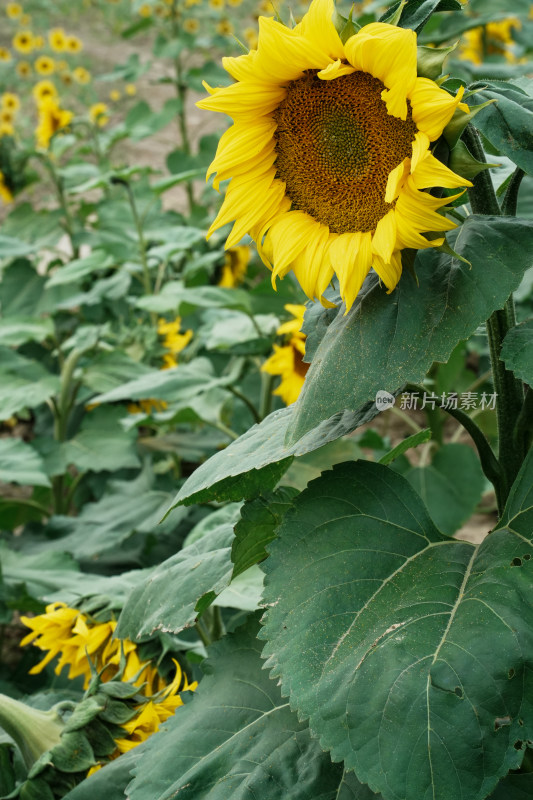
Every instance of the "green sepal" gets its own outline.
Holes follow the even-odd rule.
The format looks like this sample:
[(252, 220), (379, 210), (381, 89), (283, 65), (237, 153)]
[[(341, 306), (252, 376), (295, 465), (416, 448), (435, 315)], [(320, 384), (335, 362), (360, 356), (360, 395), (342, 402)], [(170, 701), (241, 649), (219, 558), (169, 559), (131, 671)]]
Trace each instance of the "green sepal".
[(455, 258), (464, 263), (470, 267), (472, 267), (471, 262), (462, 256), (453, 249), (445, 239), (444, 243), (434, 249), (438, 250), (437, 251), (445, 253)]
[(443, 131), (443, 135), (451, 149), (458, 142), (465, 128), (481, 110), (497, 100), (492, 99), (476, 106), (471, 106), (468, 114), (458, 109), (457, 108), (452, 118)]
[(124, 737), (124, 730), (119, 728), (120, 733), (115, 737), (114, 735), (117, 731), (115, 726), (111, 726), (112, 730), (102, 722), (95, 718), (86, 728), (85, 733), (88, 741), (91, 746), (96, 759), (102, 759), (112, 755), (116, 749), (116, 745), (115, 738), (119, 738)]
[(399, 22), (404, 8), (407, 4), (407, 0), (403, 0), (396, 5), (392, 6), (390, 15), (382, 17), (379, 21), (392, 25), (397, 26)]
[(457, 46), (458, 42), (448, 47), (440, 48), (421, 46), (417, 46), (417, 76), (435, 80), (440, 76), (443, 70), (443, 65), (445, 60), (451, 52), (453, 52)]
[(417, 251), (416, 249), (408, 248), (401, 251), (402, 269), (408, 272), (413, 278), (418, 286), (419, 284), (418, 276), (417, 276), (415, 268), (415, 262)]
[(500, 167), (502, 164), (481, 162), (474, 158), (463, 141), (459, 140), (451, 151), (448, 164), (449, 168), (454, 172), (470, 180), (474, 179), (479, 173), (487, 169)]
[(353, 20), (353, 15), (354, 7), (352, 4), (348, 17), (345, 17), (337, 11), (334, 12), (333, 21), (336, 29), (343, 44), (352, 36), (356, 34), (361, 28), (359, 24)]

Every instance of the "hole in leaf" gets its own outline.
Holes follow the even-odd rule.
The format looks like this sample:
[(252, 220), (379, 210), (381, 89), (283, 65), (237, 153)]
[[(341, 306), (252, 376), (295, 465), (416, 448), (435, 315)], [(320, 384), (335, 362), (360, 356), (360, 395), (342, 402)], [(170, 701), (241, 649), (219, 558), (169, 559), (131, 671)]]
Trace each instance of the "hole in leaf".
[(463, 690), (459, 687), (455, 687), (454, 693), (460, 698), (462, 699), (464, 695)]
[(521, 727), (522, 725), (523, 727), (524, 723), (522, 719), (518, 719), (518, 723)]
[[(494, 730), (498, 730), (503, 727), (507, 726), (511, 724), (511, 720), (510, 716), (505, 716), (503, 717), (499, 717), (495, 719), (494, 724)], [(516, 749), (521, 749), (521, 742), (519, 741), (520, 747)], [(515, 746), (516, 748), (516, 743)]]
[(531, 558), (531, 554), (527, 553), (526, 552), (523, 557), (524, 560), (529, 561)]
[(514, 677), (515, 673), (515, 672), (514, 668), (510, 668), (508, 672), (508, 678), (511, 679)]
[(523, 749), (522, 748), (523, 743), (521, 740), (517, 740), (514, 744), (514, 749), (519, 750)]
[(522, 559), (518, 557), (516, 557), (512, 560), (511, 565), (512, 566), (522, 566)]

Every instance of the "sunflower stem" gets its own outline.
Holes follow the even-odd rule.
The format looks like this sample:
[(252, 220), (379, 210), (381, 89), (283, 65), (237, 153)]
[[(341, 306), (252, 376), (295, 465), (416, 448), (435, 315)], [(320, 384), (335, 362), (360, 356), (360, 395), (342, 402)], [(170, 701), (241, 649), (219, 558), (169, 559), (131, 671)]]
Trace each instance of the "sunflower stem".
[[(497, 494), (499, 514), (501, 515), (512, 485), (519, 471), (526, 454), (524, 436), (519, 443), (516, 439), (515, 429), (524, 404), (524, 395), (523, 386), (505, 366), (500, 356), (504, 339), (509, 330), (516, 325), (513, 296), (511, 295), (503, 308), (495, 311), (487, 321), (487, 328), (494, 387), (496, 395), (496, 409), (498, 429), (498, 456), (501, 472), (500, 490)], [(485, 215), (508, 215), (516, 211), (516, 201), (521, 178), (516, 171), (512, 179), (501, 210), (497, 200), (489, 170), (485, 170), (476, 176), (473, 187), (468, 190), (473, 213)], [(469, 124), (462, 135), (473, 156), (481, 162), (487, 162), (479, 135), (475, 128)]]
[(508, 216), (515, 216), (517, 208), (518, 194), (522, 180), (526, 173), (521, 169), (518, 166), (512, 176), (506, 191), (502, 205), (502, 214)]

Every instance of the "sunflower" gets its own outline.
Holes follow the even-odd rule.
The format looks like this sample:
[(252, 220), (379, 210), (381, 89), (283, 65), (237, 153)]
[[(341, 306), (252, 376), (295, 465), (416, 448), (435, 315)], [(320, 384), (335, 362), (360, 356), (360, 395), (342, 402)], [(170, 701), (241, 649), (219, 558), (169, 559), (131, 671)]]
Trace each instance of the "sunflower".
[(32, 93), (36, 103), (39, 106), (41, 102), (49, 98), (57, 98), (58, 93), (54, 83), (48, 80), (38, 81), (33, 88)]
[(73, 69), (72, 75), (75, 81), (80, 84), (85, 85), (91, 82), (91, 73), (85, 68), (80, 66)]
[(517, 63), (517, 58), (512, 49), (514, 43), (512, 33), (522, 28), (521, 20), (516, 17), (511, 17), (501, 21), (489, 23), (485, 26), (477, 27), (465, 32), (459, 51), (459, 55), (463, 60), (467, 60), (478, 66), (482, 64), (486, 55), (496, 55), (503, 56), (510, 63)]
[(305, 341), (306, 337), (301, 331), (305, 309), (304, 305), (286, 304), (285, 309), (294, 317), (280, 326), (277, 331), (278, 336), (287, 336), (287, 342), (282, 346), (274, 345), (274, 354), (262, 365), (262, 371), (274, 376), (281, 376), (281, 381), (279, 386), (273, 393), (279, 396), (287, 406), (297, 401), (303, 386), (309, 365), (303, 362), (305, 351)]
[(0, 47), (0, 62), (8, 62), (10, 61), (12, 56), (11, 55), (10, 51), (6, 48), (4, 47)]
[(43, 55), (36, 59), (34, 64), (35, 70), (39, 75), (45, 76), (50, 75), (54, 72), (55, 68), (55, 62), (51, 57)]
[(198, 20), (194, 18), (188, 18), (183, 23), (183, 30), (190, 34), (194, 34), (198, 32), (200, 28), (200, 24)]
[(217, 23), (216, 28), (217, 33), (224, 36), (232, 34), (234, 29), (232, 24), (228, 19), (224, 19)]
[[(5, 178), (2, 172), (0, 170), (0, 199), (6, 204), (10, 204), (13, 200), (13, 196), (9, 188), (5, 182)], [(1, 133), (0, 136), (1, 139)]]
[(99, 102), (92, 105), (89, 109), (89, 116), (92, 122), (100, 127), (104, 127), (108, 123), (109, 119), (107, 115), (108, 107), (105, 103)]
[(13, 110), (6, 108), (0, 108), (0, 123), (5, 124), (12, 125), (15, 119), (15, 113)]
[(41, 101), (39, 105), (39, 120), (35, 133), (38, 146), (44, 149), (48, 149), (52, 136), (58, 131), (68, 126), (73, 117), (73, 112), (60, 107), (55, 97), (49, 96)]
[(81, 40), (75, 36), (71, 35), (66, 37), (65, 44), (65, 51), (74, 54), (79, 53), (83, 48), (83, 44)]
[(112, 102), (116, 102), (120, 101), (121, 97), (121, 95), (120, 91), (116, 89), (112, 89), (109, 94), (109, 97)]
[(227, 251), (225, 255), (225, 262), (222, 268), (221, 278), (218, 282), (218, 286), (225, 288), (234, 288), (240, 285), (244, 279), (250, 259), (250, 248), (247, 246), (238, 246)]
[(65, 32), (62, 28), (53, 28), (48, 34), (48, 41), (51, 48), (54, 52), (61, 52), (65, 51), (66, 47), (66, 40), (67, 38)]
[(26, 61), (19, 61), (16, 67), (17, 74), (22, 78), (28, 78), (32, 73), (32, 67), (30, 63)]
[(248, 231), (257, 243), (261, 256), (272, 270), (273, 285), (292, 268), (308, 298), (320, 298), (336, 272), (347, 310), (351, 307), (371, 266), (391, 292), (401, 276), (401, 249), (439, 246), (445, 238), (426, 239), (422, 233), (451, 230), (455, 224), (436, 212), (452, 198), (438, 199), (423, 191), (429, 187), (463, 187), (472, 184), (451, 171), (431, 154), (429, 144), (438, 138), (458, 107), (468, 110), (461, 101), (462, 88), (454, 98), (430, 79), (416, 77), (417, 49), (415, 32), (383, 23), (369, 23), (343, 44), (333, 24), (334, 0), (314, 0), (300, 24), (290, 30), (272, 18), (260, 18), (258, 49), (237, 58), (227, 58), (222, 62), (236, 83), (226, 88), (207, 88), (211, 96), (199, 102), (199, 107), (232, 115), (235, 124), (223, 134), (207, 176), (218, 173), (214, 184), (232, 177), (223, 205), (208, 234), (232, 220), (236, 221), (225, 245), (232, 248)]
[(20, 101), (19, 96), (12, 92), (6, 92), (2, 94), (0, 100), (0, 104), (2, 108), (15, 112), (19, 110), (20, 106)]
[(163, 346), (167, 351), (163, 356), (163, 365), (162, 369), (166, 369), (176, 367), (178, 363), (177, 358), (178, 354), (186, 347), (192, 338), (193, 334), (192, 330), (188, 330), (180, 334), (181, 324), (181, 318), (177, 317), (174, 321), (169, 322), (162, 318), (159, 320), (157, 330), (159, 335), (164, 337)]
[(32, 32), (28, 30), (23, 30), (16, 33), (12, 41), (13, 47), (19, 52), (24, 54), (28, 54), (33, 50), (34, 46), (34, 38)]
[(20, 17), (23, 13), (23, 9), (21, 5), (17, 3), (8, 3), (6, 7), (6, 12), (7, 16), (11, 19), (16, 19)]
[(13, 125), (10, 123), (0, 121), (0, 139), (5, 136), (13, 136), (15, 131)]
[(132, 83), (128, 83), (125, 87), (125, 93), (129, 96), (135, 96), (137, 93), (137, 89), (136, 85)]

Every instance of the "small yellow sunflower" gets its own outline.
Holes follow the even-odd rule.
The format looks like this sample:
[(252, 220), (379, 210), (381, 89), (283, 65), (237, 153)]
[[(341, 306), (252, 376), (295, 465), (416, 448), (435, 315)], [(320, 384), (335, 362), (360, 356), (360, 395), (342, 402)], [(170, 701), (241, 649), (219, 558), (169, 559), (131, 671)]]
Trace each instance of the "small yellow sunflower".
[(65, 51), (66, 47), (66, 42), (67, 38), (65, 32), (62, 28), (53, 28), (48, 34), (48, 41), (51, 48), (54, 52), (61, 52)]
[(243, 34), (244, 38), (250, 49), (257, 49), (258, 39), (257, 30), (253, 27), (248, 27), (244, 29)]
[(22, 78), (28, 78), (32, 73), (32, 67), (30, 63), (26, 61), (19, 61), (16, 67), (17, 74)]
[(99, 102), (92, 105), (89, 109), (89, 116), (92, 122), (96, 124), (100, 127), (104, 127), (109, 121), (109, 118), (107, 114), (108, 110), (108, 106), (104, 102)]
[(13, 125), (9, 123), (0, 122), (0, 139), (5, 136), (13, 136), (15, 131)]
[(273, 393), (281, 397), (286, 406), (296, 402), (303, 386), (309, 365), (303, 362), (303, 357), (305, 353), (305, 336), (301, 331), (305, 309), (304, 305), (286, 304), (285, 308), (294, 318), (278, 327), (277, 335), (288, 337), (286, 343), (282, 346), (274, 345), (274, 354), (262, 365), (262, 371), (272, 375), (281, 377), (280, 385)]
[(6, 108), (0, 108), (0, 124), (6, 124), (12, 126), (15, 119), (15, 113), (13, 110)]
[(225, 0), (209, 0), (209, 4), (210, 8), (215, 10), (218, 11), (223, 10), (225, 6)]
[(190, 8), (194, 6), (199, 5), (201, 4), (202, 0), (185, 0), (185, 8)]
[(7, 16), (11, 19), (16, 19), (20, 17), (23, 13), (23, 9), (21, 5), (17, 3), (8, 3), (6, 7), (6, 12)]
[(33, 88), (32, 93), (36, 103), (38, 106), (43, 101), (49, 98), (57, 98), (58, 94), (55, 84), (49, 80), (41, 80)]
[(137, 14), (138, 13), (140, 17), (146, 18), (150, 17), (152, 13), (152, 7), (148, 4), (144, 4), (139, 7)]
[(19, 25), (26, 27), (30, 26), (31, 22), (31, 17), (29, 14), (25, 13), (19, 18)]
[(119, 90), (115, 89), (114, 89), (110, 91), (109, 96), (110, 100), (113, 102), (118, 102), (121, 98), (121, 94)]
[(188, 33), (193, 34), (197, 33), (200, 27), (200, 24), (198, 20), (194, 18), (187, 18), (183, 23), (183, 30)]
[(348, 311), (372, 266), (389, 291), (393, 291), (401, 275), (401, 249), (436, 247), (444, 242), (443, 236), (429, 241), (423, 233), (449, 230), (457, 226), (436, 211), (451, 200), (435, 198), (423, 190), (432, 187), (464, 187), (472, 184), (451, 171), (433, 156), (428, 146), (438, 138), (458, 107), (468, 110), (461, 102), (462, 88), (454, 98), (430, 79), (417, 77), (416, 32), (383, 23), (370, 23), (342, 43), (333, 23), (334, 0), (313, 0), (305, 17), (293, 30), (270, 18), (260, 18), (258, 49), (240, 57), (223, 59), (224, 67), (237, 82), (226, 88), (207, 88), (211, 96), (199, 102), (198, 107), (228, 114), (235, 124), (223, 134), (207, 176), (216, 173), (215, 189), (221, 180), (232, 178), (223, 204), (207, 235), (231, 221), (236, 221), (225, 245), (232, 248), (248, 232), (256, 241), (262, 258), (272, 270), (273, 284), (293, 269), (307, 297), (321, 299), (335, 272)]
[(15, 112), (19, 110), (21, 104), (18, 95), (12, 92), (6, 92), (2, 94), (0, 101), (1, 106), (3, 109), (7, 109), (13, 112)]
[(73, 69), (72, 75), (74, 79), (78, 84), (85, 85), (91, 82), (91, 73), (85, 68), (80, 66)]
[(48, 149), (51, 139), (55, 133), (69, 125), (73, 117), (73, 112), (61, 108), (54, 96), (49, 96), (39, 102), (39, 116), (38, 125), (35, 132), (37, 146), (43, 149)]
[(10, 52), (7, 48), (3, 47), (0, 47), (0, 62), (8, 62), (10, 61), (12, 57)]
[(83, 44), (81, 40), (75, 36), (71, 35), (66, 37), (65, 44), (65, 51), (74, 54), (81, 52), (83, 48)]
[(218, 22), (216, 26), (217, 33), (221, 35), (231, 35), (234, 30), (233, 26), (229, 20), (223, 19)]
[(34, 38), (32, 32), (28, 30), (23, 30), (16, 33), (12, 41), (13, 46), (19, 53), (28, 54), (34, 49)]
[(44, 55), (37, 58), (34, 64), (35, 70), (39, 75), (47, 76), (53, 74), (55, 67), (55, 63), (53, 59), (48, 56)]
[(129, 96), (135, 96), (137, 93), (137, 89), (136, 85), (132, 83), (128, 83), (125, 87), (125, 93)]
[[(13, 200), (13, 196), (9, 188), (5, 182), (5, 177), (0, 170), (0, 197), (5, 204), (10, 204)], [(0, 137), (1, 139), (1, 132)]]
[(222, 271), (221, 277), (218, 283), (219, 286), (225, 288), (234, 288), (242, 284), (245, 276), (250, 258), (250, 248), (247, 246), (237, 246), (227, 251), (225, 255), (225, 262)]

